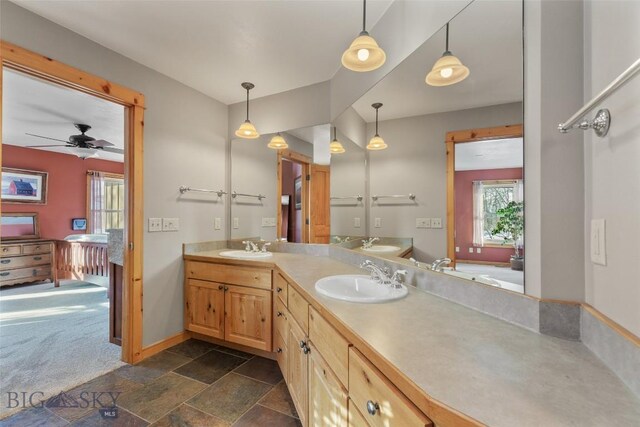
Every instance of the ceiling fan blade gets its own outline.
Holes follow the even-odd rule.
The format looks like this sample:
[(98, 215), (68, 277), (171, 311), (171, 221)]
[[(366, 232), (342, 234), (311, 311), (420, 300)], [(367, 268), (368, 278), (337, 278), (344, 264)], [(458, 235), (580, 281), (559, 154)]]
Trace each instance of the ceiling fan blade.
[(119, 148), (108, 147), (104, 147), (102, 150), (106, 152), (108, 152), (120, 154), (124, 154), (124, 150)]
[(36, 146), (33, 145), (29, 146), (25, 146), (25, 148), (37, 148), (54, 147), (70, 147), (70, 145), (34, 145)]
[(67, 144), (70, 142), (68, 141), (62, 140), (60, 139), (43, 136), (34, 134), (26, 133), (26, 135), (27, 135), (40, 138), (57, 141), (66, 143)]
[(107, 147), (114, 146), (114, 144), (108, 141), (104, 140), (96, 140), (89, 142), (93, 145), (99, 147)]

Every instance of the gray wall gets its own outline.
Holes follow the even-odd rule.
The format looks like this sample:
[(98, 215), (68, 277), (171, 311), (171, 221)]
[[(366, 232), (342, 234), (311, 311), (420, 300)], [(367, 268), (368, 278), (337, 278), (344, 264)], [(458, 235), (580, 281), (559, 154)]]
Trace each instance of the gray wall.
[[(586, 201), (585, 241), (589, 242), (590, 219), (604, 218), (606, 222), (606, 234), (607, 266), (591, 264), (588, 243), (585, 252), (586, 301), (636, 335), (640, 337), (640, 250), (638, 244), (640, 240), (640, 119), (640, 75), (603, 103), (601, 107), (610, 109), (612, 116), (612, 127), (606, 138), (598, 138), (590, 131), (585, 133), (585, 187)], [(585, 50), (584, 67), (585, 71), (584, 100), (588, 101), (630, 65), (640, 57), (640, 1), (620, 1), (614, 2), (594, 1), (585, 3)]]
[[(370, 194), (407, 194), (412, 193), (417, 196), (415, 201), (390, 199), (371, 202), (369, 221), (369, 235), (387, 237), (413, 237), (415, 258), (421, 261), (428, 262), (446, 255), (446, 156), (445, 135), (449, 131), (523, 123), (522, 102), (502, 105), (383, 121), (379, 125), (379, 133), (388, 145), (386, 150), (368, 152), (370, 173)], [(417, 229), (414, 224), (419, 217), (442, 218), (443, 229)], [(367, 138), (371, 138), (375, 131), (375, 124), (367, 124)], [(374, 228), (376, 217), (381, 218), (382, 228)]]
[(213, 217), (225, 217), (224, 203), (213, 202), (214, 198), (193, 196), (179, 198), (179, 185), (210, 188), (223, 188), (225, 184), (225, 141), (227, 133), (227, 106), (64, 28), (6, 1), (1, 1), (0, 35), (2, 39), (142, 92), (146, 97), (144, 165), (144, 217), (179, 217), (181, 222), (181, 231), (168, 233), (144, 233), (144, 287), (143, 344), (146, 346), (183, 330), (182, 311), (183, 303), (181, 244), (187, 242), (224, 239), (225, 230), (213, 231)]
[[(364, 196), (363, 200), (359, 203), (356, 199), (340, 200), (331, 200), (331, 234), (341, 236), (363, 236), (367, 235), (366, 216), (367, 190), (366, 182), (366, 154), (364, 149), (354, 143), (343, 138), (338, 134), (339, 139), (345, 148), (346, 152), (342, 154), (335, 154), (331, 156), (331, 188), (330, 193), (332, 197), (341, 197), (359, 195)], [(353, 218), (360, 218), (360, 227), (355, 227)]]

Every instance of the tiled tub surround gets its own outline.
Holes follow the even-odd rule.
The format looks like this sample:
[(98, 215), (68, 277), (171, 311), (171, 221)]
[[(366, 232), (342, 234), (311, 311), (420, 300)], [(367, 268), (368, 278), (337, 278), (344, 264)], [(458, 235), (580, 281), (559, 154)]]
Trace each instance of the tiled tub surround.
[[(480, 422), (491, 426), (590, 425), (640, 426), (640, 399), (582, 343), (538, 334), (412, 287), (407, 298), (384, 304), (355, 304), (329, 299), (316, 293), (314, 286), (318, 279), (334, 274), (363, 274), (356, 266), (328, 257), (276, 252), (268, 262), (231, 260), (218, 256), (218, 250), (189, 255), (193, 259), (253, 265), (276, 265), (305, 297), (322, 312), (328, 313), (353, 333), (354, 344), (359, 348), (366, 347), (391, 365), (378, 367), (390, 378), (397, 369), (408, 382), (398, 385), (407, 396), (413, 397), (417, 391)], [(429, 415), (428, 402), (412, 399)]]

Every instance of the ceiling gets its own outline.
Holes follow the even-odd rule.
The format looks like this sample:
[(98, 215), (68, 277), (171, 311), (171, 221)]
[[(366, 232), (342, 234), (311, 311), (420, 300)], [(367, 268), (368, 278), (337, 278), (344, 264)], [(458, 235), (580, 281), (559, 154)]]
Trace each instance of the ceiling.
[[(74, 123), (88, 124), (93, 127), (86, 134), (97, 139), (104, 139), (114, 144), (114, 148), (124, 148), (124, 138), (125, 110), (123, 106), (74, 90), (54, 84), (7, 69), (3, 69), (3, 124), (2, 131), (3, 143), (22, 147), (57, 144), (58, 142), (26, 135), (30, 133), (67, 141), (69, 136), (81, 133), (74, 127)], [(99, 151), (99, 159), (123, 162), (125, 156), (121, 154)], [(63, 146), (43, 148), (45, 150), (73, 155), (68, 148)]]
[(523, 138), (512, 138), (510, 139), (502, 139), (456, 144), (455, 151), (455, 171), (498, 169), (515, 168), (519, 168), (523, 167)]
[(523, 97), (522, 9), (522, 1), (476, 0), (452, 20), (450, 26), (450, 49), (470, 70), (470, 76), (460, 83), (451, 86), (435, 87), (425, 84), (425, 76), (445, 50), (445, 28), (440, 30), (353, 105), (356, 111), (369, 123), (375, 121), (375, 111), (370, 105), (378, 101), (384, 104), (379, 113), (382, 120), (459, 110), (522, 101)]
[[(341, 54), (361, 30), (362, 6), (360, 1), (315, 0), (263, 1), (161, 1), (12, 0), (19, 5), (117, 52), (227, 104), (235, 103), (245, 99), (245, 91), (239, 86), (242, 81), (252, 81), (256, 86), (251, 97), (261, 97), (328, 80), (339, 70)], [(367, 27), (371, 28), (380, 19), (393, 0), (370, 0), (367, 4)]]
[(314, 141), (329, 141), (331, 137), (331, 128), (329, 124), (322, 124), (324, 125), (319, 125), (289, 130), (286, 133), (290, 134), (298, 138), (311, 144), (314, 144)]

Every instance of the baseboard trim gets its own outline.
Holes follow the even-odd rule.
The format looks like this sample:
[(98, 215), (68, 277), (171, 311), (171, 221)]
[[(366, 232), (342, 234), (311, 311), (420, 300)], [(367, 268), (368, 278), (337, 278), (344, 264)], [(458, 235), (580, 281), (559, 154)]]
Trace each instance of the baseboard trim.
[(143, 348), (142, 352), (142, 356), (140, 361), (145, 359), (156, 354), (173, 346), (181, 343), (191, 338), (191, 333), (188, 331), (184, 331)]

